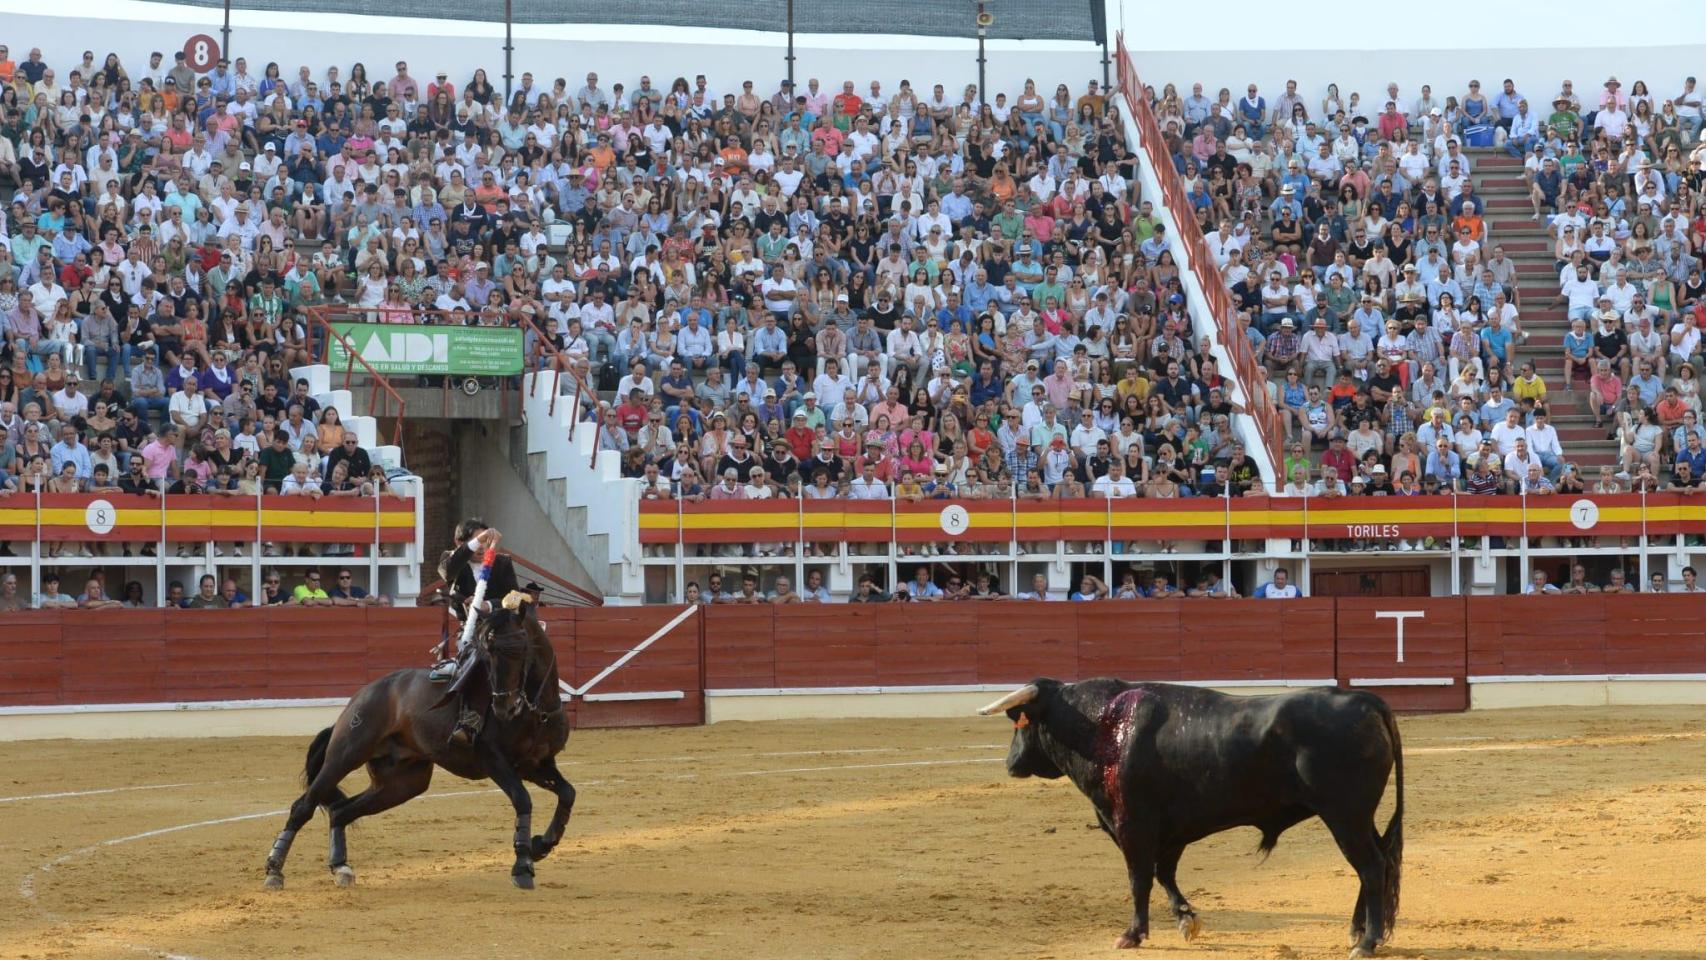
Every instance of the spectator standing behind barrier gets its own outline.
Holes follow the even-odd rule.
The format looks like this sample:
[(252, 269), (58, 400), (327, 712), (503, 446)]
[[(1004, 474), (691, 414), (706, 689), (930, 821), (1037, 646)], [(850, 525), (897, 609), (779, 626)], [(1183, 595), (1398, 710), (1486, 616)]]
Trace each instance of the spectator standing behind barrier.
[(314, 607), (333, 606), (334, 604), (328, 593), (321, 587), (321, 574), (317, 571), (309, 571), (304, 578), (304, 582), (298, 585), (292, 592), (291, 601), (299, 605)]
[(0, 576), (0, 613), (16, 612), (27, 608), (23, 598), (19, 597), (18, 590), (19, 580), (15, 573), (7, 572)]
[(1288, 599), (1297, 598), (1301, 595), (1297, 586), (1289, 582), (1287, 570), (1283, 567), (1275, 570), (1271, 581), (1259, 587), (1255, 593), (1255, 597), (1265, 599)]
[(89, 577), (86, 581), (84, 593), (75, 600), (78, 608), (95, 610), (108, 609), (120, 609), (126, 605), (120, 600), (107, 596), (104, 589), (104, 578), (98, 571), (97, 575)]
[(229, 606), (228, 602), (224, 596), (216, 590), (216, 579), (210, 574), (203, 574), (198, 583), (198, 592), (187, 600), (184, 605), (186, 609), (223, 609)]
[[(354, 583), (353, 573), (349, 568), (338, 569), (335, 583), (326, 593), (334, 606), (390, 606), (389, 597), (369, 593), (366, 589)], [(539, 599), (538, 595), (543, 589), (535, 590), (536, 584), (529, 583), (528, 592), (535, 594), (535, 605), (537, 609)]]

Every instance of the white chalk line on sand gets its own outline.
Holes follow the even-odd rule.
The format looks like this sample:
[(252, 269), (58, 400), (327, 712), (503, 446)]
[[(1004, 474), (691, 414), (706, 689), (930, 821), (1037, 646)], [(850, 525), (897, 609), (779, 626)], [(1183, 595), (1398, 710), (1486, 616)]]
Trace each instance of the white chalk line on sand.
[[(922, 748), (881, 747), (765, 752), (734, 755), (707, 755), (564, 762), (562, 767), (637, 765), (664, 763), (697, 763), (709, 760), (724, 761), (734, 759), (764, 759), (803, 756), (825, 756), (858, 755), (906, 752), (942, 752), (958, 750), (985, 750), (1002, 749), (1006, 745), (984, 744), (964, 744)], [(144, 791), (151, 791), (244, 782), (264, 782), (280, 778), (259, 777), (206, 781), (123, 786), (0, 797), (0, 804), (69, 799)], [(677, 775), (666, 779), (693, 779), (696, 775)]]
[(220, 780), (159, 784), (137, 785), (56, 792), (6, 797), (0, 797), (0, 804), (17, 803), (45, 800), (65, 799), (107, 795), (130, 792), (147, 791), (248, 782), (262, 782), (268, 778), (238, 778)]

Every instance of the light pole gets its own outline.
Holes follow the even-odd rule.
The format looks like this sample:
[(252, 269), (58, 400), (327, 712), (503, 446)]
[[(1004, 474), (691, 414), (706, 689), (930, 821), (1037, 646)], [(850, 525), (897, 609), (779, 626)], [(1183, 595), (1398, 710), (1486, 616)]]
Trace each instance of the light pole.
[(787, 48), (786, 57), (786, 75), (790, 89), (793, 89), (794, 81), (795, 55), (794, 51), (795, 15), (795, 7), (794, 0), (787, 0), (786, 11)]
[(977, 0), (977, 15), (976, 19), (978, 51), (977, 57), (978, 71), (978, 98), (980, 102), (985, 98), (986, 82), (986, 69), (985, 42), (987, 31), (987, 27), (994, 23), (994, 15), (987, 12), (984, 0)]
[(504, 55), (505, 70), (504, 74), (505, 84), (505, 98), (506, 105), (512, 96), (513, 64), (513, 38), (512, 34), (513, 20), (512, 0), (505, 0), (504, 6), (505, 14), (505, 34)]

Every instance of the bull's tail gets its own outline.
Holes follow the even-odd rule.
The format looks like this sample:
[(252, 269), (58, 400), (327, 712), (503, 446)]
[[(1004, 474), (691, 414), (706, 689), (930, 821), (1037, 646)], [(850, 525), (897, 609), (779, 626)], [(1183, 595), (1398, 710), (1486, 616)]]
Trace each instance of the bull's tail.
[(1403, 844), (1402, 824), (1404, 808), (1404, 780), (1401, 738), (1395, 716), (1390, 708), (1382, 704), (1382, 716), (1393, 752), (1395, 775), (1395, 808), (1384, 833), (1378, 837), (1378, 846), (1383, 857), (1385, 874), (1384, 881), (1383, 926), (1386, 936), (1390, 937), (1395, 926), (1399, 903)]
[(318, 733), (309, 746), (306, 757), (303, 780), (305, 786), (311, 784), (320, 772), (324, 764), (329, 743), (333, 733), (333, 727), (327, 727)]

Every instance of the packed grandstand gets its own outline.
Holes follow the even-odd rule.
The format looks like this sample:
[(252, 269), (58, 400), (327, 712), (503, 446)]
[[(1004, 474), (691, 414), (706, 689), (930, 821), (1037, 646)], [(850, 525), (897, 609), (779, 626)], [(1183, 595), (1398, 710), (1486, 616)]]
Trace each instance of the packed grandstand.
[[(13, 193), (1, 220), (0, 494), (143, 489), (335, 496), (383, 494), (386, 474), (288, 371), (321, 355), (309, 311), (341, 304), (377, 323), (524, 326), (533, 365), (567, 370), (601, 397), (584, 415), (646, 501), (857, 501), (1300, 498), (1698, 491), (1706, 469), (1699, 380), (1706, 297), (1700, 95), (1692, 77), (1552, 89), (1386, 90), (1384, 95), (1171, 84), (1142, 91), (1189, 207), (1236, 311), (1233, 352), (1261, 382), (1236, 385), (1193, 319), (1189, 289), (1109, 88), (1046, 78), (983, 99), (975, 86), (808, 78), (797, 86), (731, 78), (522, 77), (507, 98), (481, 69), (466, 78), (410, 63), (317, 67), (223, 59), (198, 74), (179, 53), (61, 63), (0, 45), (0, 184)], [(1341, 535), (1325, 548), (1445, 549), (1449, 536), (1378, 541)], [(698, 556), (792, 556), (795, 544), (698, 548)], [(1275, 412), (1249, 433), (1243, 396)], [(1130, 550), (1173, 552), (1163, 539)]]

